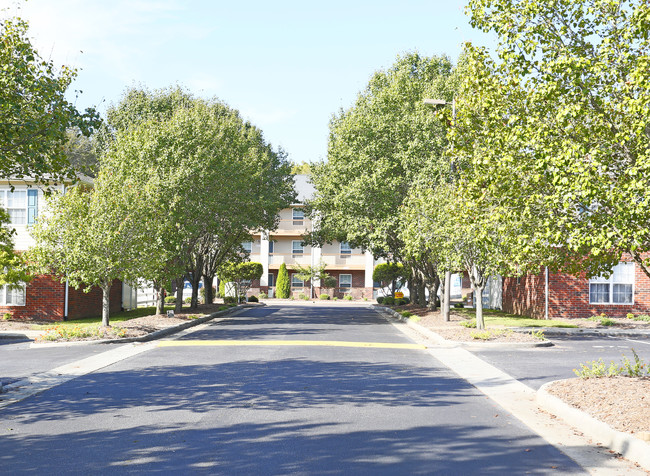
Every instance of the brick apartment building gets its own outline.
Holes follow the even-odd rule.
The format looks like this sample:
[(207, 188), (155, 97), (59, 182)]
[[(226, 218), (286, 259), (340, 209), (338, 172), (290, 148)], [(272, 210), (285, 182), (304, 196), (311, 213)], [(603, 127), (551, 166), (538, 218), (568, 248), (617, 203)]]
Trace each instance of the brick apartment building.
[[(0, 317), (9, 314), (12, 319), (61, 321), (101, 315), (102, 295), (100, 288), (94, 288), (88, 293), (74, 289), (53, 276), (47, 275), (34, 276), (30, 282), (12, 290), (7, 286), (0, 286)], [(12, 227), (16, 230), (15, 241), (15, 249), (19, 252), (27, 250), (34, 243), (29, 231), (39, 214), (43, 212), (45, 201), (42, 188), (32, 181), (26, 180), (13, 180), (0, 179), (0, 206), (8, 211)], [(122, 307), (122, 284), (116, 280), (111, 290), (110, 302), (111, 312), (118, 312)], [(81, 177), (81, 183), (92, 186), (92, 180), (86, 177)], [(60, 185), (52, 188), (62, 190), (65, 185)]]
[(533, 274), (518, 278), (503, 278), (503, 289), (502, 302), (504, 311), (541, 319), (547, 318), (585, 318), (603, 313), (611, 317), (625, 317), (627, 313), (640, 314), (650, 314), (650, 280), (636, 263), (628, 257), (624, 257), (622, 261), (615, 267), (611, 276), (593, 278), (577, 277), (561, 273), (547, 273), (544, 269), (538, 274)]
[(340, 298), (348, 294), (357, 299), (365, 298), (372, 299), (376, 293), (372, 276), (376, 261), (370, 253), (357, 248), (351, 248), (347, 243), (335, 242), (318, 247), (305, 246), (302, 242), (303, 236), (312, 229), (312, 222), (304, 215), (304, 202), (314, 194), (314, 189), (307, 175), (295, 175), (295, 185), (298, 201), (290, 207), (281, 211), (278, 230), (270, 232), (256, 232), (251, 235), (251, 241), (245, 245), (250, 252), (250, 261), (263, 263), (264, 273), (259, 282), (254, 282), (250, 294), (266, 293), (274, 297), (278, 272), (282, 262), (286, 265), (290, 277), (292, 294), (296, 297), (301, 294), (310, 295), (312, 283), (300, 281), (292, 270), (293, 265), (308, 266), (317, 266), (321, 263), (326, 264), (326, 272), (336, 278), (336, 287), (328, 289), (322, 288), (319, 282), (313, 282), (313, 296), (317, 297), (323, 293)]

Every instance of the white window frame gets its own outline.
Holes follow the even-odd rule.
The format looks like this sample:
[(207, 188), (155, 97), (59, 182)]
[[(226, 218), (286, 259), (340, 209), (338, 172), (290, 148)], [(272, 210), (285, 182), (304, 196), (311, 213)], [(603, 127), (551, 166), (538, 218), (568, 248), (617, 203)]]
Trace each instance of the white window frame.
[[(622, 262), (613, 268), (612, 274), (608, 277), (600, 276), (589, 279), (589, 303), (593, 305), (618, 305), (629, 306), (634, 305), (635, 277), (635, 263), (631, 262)], [(614, 300), (617, 286), (631, 286), (631, 302), (617, 302)], [(596, 295), (600, 294), (596, 289), (599, 287), (604, 290), (606, 285), (608, 301), (599, 301), (594, 299)], [(623, 270), (627, 267), (627, 271)], [(626, 295), (630, 295), (627, 291)]]
[(341, 242), (340, 245), (340, 254), (343, 256), (350, 256), (352, 253), (352, 247), (346, 242)]
[[(26, 305), (26, 286), (23, 282), (16, 287), (17, 288), (12, 289), (7, 285), (0, 286), (0, 306), (22, 307)], [(18, 303), (14, 303), (15, 297), (19, 295), (20, 292), (20, 298)], [(10, 297), (10, 299), (6, 298)]]
[[(33, 188), (29, 188), (27, 189), (17, 189), (12, 192), (10, 189), (0, 189), (0, 207), (5, 209), (10, 214), (10, 222), (12, 225), (23, 226), (33, 225), (38, 214), (38, 190)], [(23, 202), (20, 206), (10, 206), (10, 196), (13, 205), (13, 196), (17, 194), (24, 195)], [(16, 221), (12, 218), (12, 212), (17, 210), (22, 211), (22, 219), (20, 222)]]
[(253, 242), (251, 241), (246, 241), (248, 242), (243, 242), (242, 245), (243, 249), (250, 254), (251, 252), (252, 254)]
[[(304, 253), (304, 246), (302, 240), (292, 240), (292, 255), (303, 255)], [(299, 248), (296, 247), (298, 246)]]
[(295, 221), (304, 221), (305, 217), (304, 214), (304, 210), (300, 208), (292, 208), (292, 219)]
[[(299, 281), (297, 277), (297, 273), (291, 273), (290, 279), (291, 281), (291, 288), (295, 289), (299, 288), (303, 288), (306, 286), (305, 285), (304, 281)], [(295, 283), (300, 283), (299, 285), (295, 285)], [(293, 279), (296, 278), (296, 280)]]
[[(352, 274), (339, 274), (339, 288), (351, 289), (352, 287)], [(349, 277), (349, 283), (343, 283), (342, 279), (344, 276)]]

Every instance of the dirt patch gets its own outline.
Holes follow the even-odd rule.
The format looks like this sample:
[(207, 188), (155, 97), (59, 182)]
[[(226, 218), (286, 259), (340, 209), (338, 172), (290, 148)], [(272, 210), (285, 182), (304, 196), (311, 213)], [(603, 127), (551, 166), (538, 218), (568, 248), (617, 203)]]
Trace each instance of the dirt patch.
[(650, 431), (650, 377), (640, 378), (622, 377), (608, 377), (584, 379), (577, 378), (556, 382), (548, 387), (548, 391), (568, 404), (585, 412), (597, 419), (606, 423), (617, 430), (633, 434), (643, 431)]

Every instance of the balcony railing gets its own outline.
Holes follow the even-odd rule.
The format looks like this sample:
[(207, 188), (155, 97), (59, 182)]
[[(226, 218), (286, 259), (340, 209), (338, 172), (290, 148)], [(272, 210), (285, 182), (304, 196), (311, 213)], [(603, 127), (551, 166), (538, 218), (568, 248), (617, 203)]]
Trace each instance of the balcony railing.
[(364, 254), (322, 254), (321, 258), (327, 267), (365, 267), (366, 258)]
[(311, 265), (311, 254), (271, 254), (269, 257), (269, 265), (280, 265), (284, 262), (287, 266), (295, 264), (302, 266), (307, 266)]

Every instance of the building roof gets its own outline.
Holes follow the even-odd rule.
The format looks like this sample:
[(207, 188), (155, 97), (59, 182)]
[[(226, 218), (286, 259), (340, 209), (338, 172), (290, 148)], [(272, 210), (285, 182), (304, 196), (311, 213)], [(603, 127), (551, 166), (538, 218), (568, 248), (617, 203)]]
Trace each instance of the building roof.
[(301, 204), (305, 202), (313, 197), (315, 193), (315, 189), (310, 179), (310, 175), (304, 175), (300, 174), (294, 176), (295, 187), (294, 187), (297, 194), (297, 203)]

